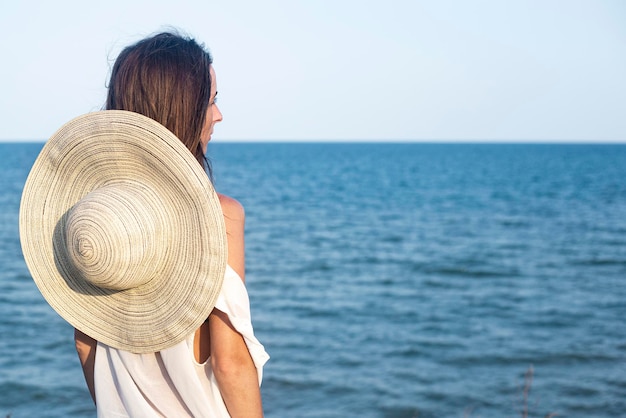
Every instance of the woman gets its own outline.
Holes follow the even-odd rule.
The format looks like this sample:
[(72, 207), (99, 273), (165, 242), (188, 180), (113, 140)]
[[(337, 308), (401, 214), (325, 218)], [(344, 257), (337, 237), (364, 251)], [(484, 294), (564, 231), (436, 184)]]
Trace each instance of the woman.
[[(106, 106), (106, 110), (126, 110), (142, 114), (162, 124), (177, 136), (193, 154), (212, 179), (212, 171), (205, 155), (215, 124), (222, 121), (222, 115), (215, 101), (217, 90), (216, 79), (210, 54), (193, 40), (174, 33), (161, 33), (145, 39), (123, 50), (117, 59), (112, 70)], [(219, 409), (225, 407), (231, 417), (259, 417), (263, 415), (259, 386), (260, 376), (250, 351), (250, 343), (232, 323), (228, 313), (220, 310), (218, 305), (191, 338), (194, 356), (183, 360), (205, 369), (208, 380), (214, 379), (219, 390), (216, 402), (223, 400), (223, 406), (219, 404), (210, 416), (221, 416)], [(120, 409), (131, 415), (130, 409), (125, 406), (126, 402), (143, 402), (148, 409), (155, 401), (144, 393), (144, 399), (119, 400), (119, 396), (110, 396), (111, 392), (122, 391), (114, 383), (125, 370), (109, 370), (106, 360), (118, 353), (75, 329), (75, 343), (87, 384), (97, 406), (99, 416), (108, 416), (110, 403), (115, 404), (115, 413), (120, 414)], [(228, 246), (228, 264), (242, 282), (245, 276), (244, 259), (244, 209), (238, 201), (225, 195), (219, 195), (226, 227)], [(146, 354), (121, 353), (125, 361), (141, 364), (158, 359), (162, 353)], [(179, 413), (174, 408), (168, 413), (180, 416), (194, 415), (183, 395), (177, 396), (181, 404)], [(175, 391), (180, 390), (170, 382), (174, 379), (166, 373), (157, 373), (149, 379), (163, 379), (165, 385)], [(256, 362), (262, 365), (268, 357), (264, 352), (257, 354)], [(210, 382), (203, 382), (205, 392), (210, 391)], [(162, 410), (154, 410), (154, 416), (165, 414)]]

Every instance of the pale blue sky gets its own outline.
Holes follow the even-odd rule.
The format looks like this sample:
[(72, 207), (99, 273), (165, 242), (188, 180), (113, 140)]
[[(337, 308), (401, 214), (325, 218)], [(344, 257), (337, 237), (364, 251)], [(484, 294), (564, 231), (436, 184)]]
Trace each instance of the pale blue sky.
[(213, 54), (224, 121), (215, 128), (214, 140), (404, 140), (431, 141), (549, 141), (626, 142), (626, 2), (622, 0), (399, 0), (371, 1), (367, 0), (161, 1), (110, 0), (103, 2), (52, 0), (4, 2), (0, 8), (1, 48), (0, 140), (44, 140), (70, 118), (101, 108), (110, 64), (122, 47), (168, 25), (180, 28), (207, 44)]

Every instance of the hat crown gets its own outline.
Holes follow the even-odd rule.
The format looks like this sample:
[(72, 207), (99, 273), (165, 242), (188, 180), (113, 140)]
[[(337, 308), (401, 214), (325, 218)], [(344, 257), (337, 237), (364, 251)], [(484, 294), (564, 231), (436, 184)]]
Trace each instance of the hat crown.
[(154, 208), (159, 206), (158, 197), (147, 188), (130, 183), (113, 183), (97, 189), (86, 195), (68, 211), (65, 223), (65, 248), (60, 250), (66, 253), (64, 257), (72, 274), (96, 287), (113, 290), (127, 290), (146, 284), (163, 270), (166, 257), (162, 254), (168, 249), (163, 244), (163, 230), (157, 226), (163, 224)]

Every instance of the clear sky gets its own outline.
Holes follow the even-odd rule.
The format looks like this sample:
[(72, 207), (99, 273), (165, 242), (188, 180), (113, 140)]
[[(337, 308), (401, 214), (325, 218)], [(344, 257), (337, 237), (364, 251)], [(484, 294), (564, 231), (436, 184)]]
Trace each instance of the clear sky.
[(255, 0), (227, 1), (189, 0), (27, 1), (5, 1), (0, 7), (1, 49), (0, 140), (45, 140), (69, 119), (103, 106), (109, 69), (120, 48), (167, 26), (178, 27), (208, 45), (214, 57), (223, 122), (215, 128), (214, 140), (384, 140), (451, 141), (551, 141), (626, 142), (626, 1), (622, 0)]

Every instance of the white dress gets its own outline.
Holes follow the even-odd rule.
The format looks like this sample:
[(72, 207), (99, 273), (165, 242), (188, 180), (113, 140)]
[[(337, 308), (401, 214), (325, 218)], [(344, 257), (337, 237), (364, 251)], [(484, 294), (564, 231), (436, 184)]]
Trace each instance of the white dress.
[[(94, 373), (98, 418), (121, 417), (168, 417), (230, 417), (223, 401), (209, 361), (202, 364), (197, 363), (194, 356), (193, 343), (194, 335), (190, 335), (187, 339), (172, 347), (156, 353), (144, 354), (137, 354), (113, 348), (99, 342), (97, 346)], [(233, 326), (244, 338), (258, 373), (259, 385), (262, 379), (262, 369), (269, 357), (264, 348), (254, 335), (251, 320), (248, 294), (242, 280), (231, 267), (227, 266), (223, 286), (215, 307), (228, 315)]]

